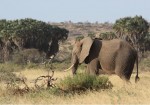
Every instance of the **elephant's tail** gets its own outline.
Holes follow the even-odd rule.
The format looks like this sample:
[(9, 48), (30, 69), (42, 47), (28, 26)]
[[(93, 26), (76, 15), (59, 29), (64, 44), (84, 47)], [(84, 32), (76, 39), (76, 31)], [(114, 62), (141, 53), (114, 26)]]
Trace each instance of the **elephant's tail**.
[(140, 79), (138, 75), (138, 55), (137, 53), (136, 59), (136, 63), (137, 73), (135, 79), (135, 83), (138, 83), (136, 82), (140, 80)]

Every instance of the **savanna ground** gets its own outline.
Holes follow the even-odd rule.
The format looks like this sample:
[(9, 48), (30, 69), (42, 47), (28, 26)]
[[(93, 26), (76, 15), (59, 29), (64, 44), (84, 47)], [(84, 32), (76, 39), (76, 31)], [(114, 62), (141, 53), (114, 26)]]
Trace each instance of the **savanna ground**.
[[(2, 81), (0, 87), (0, 103), (3, 104), (51, 104), (149, 104), (150, 102), (150, 96), (149, 98), (150, 92), (150, 88), (149, 90), (150, 84), (150, 71), (149, 73), (150, 65), (150, 60), (146, 59), (140, 63), (140, 68), (139, 72), (140, 80), (136, 85), (135, 82), (135, 77), (136, 73), (135, 69), (132, 75), (131, 80), (131, 84), (128, 84), (121, 80), (118, 76), (114, 75), (108, 75), (109, 79), (113, 85), (112, 89), (104, 89), (96, 91), (91, 91), (89, 90), (83, 93), (78, 94), (70, 94), (66, 95), (60, 94), (55, 95), (50, 93), (48, 90), (44, 90), (39, 92), (30, 92), (23, 95), (13, 95), (8, 93), (6, 87), (6, 83), (5, 85)], [(30, 83), (37, 77), (43, 75), (47, 75), (47, 71), (41, 68), (38, 68), (34, 69), (27, 69), (23, 70), (20, 72), (14, 72), (15, 74), (25, 76), (27, 79), (27, 83), (31, 88), (33, 85), (33, 83)], [(58, 78), (57, 81), (69, 75), (72, 75), (71, 71), (65, 72), (58, 70), (60, 71), (55, 70), (54, 78)], [(81, 70), (79, 71), (83, 71), (85, 70)]]

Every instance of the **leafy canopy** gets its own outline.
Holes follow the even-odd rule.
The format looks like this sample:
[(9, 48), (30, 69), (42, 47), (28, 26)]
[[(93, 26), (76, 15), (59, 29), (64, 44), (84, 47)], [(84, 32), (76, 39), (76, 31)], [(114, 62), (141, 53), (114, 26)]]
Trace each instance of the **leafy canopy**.
[(26, 19), (14, 20), (4, 20), (6, 19), (0, 20), (0, 36), (3, 41), (6, 41), (11, 38), (16, 42), (22, 47), (29, 47), (36, 48), (43, 47), (43, 46), (48, 44), (51, 39), (54, 38), (60, 40), (66, 40), (68, 36), (68, 30), (54, 26), (51, 25), (44, 22), (33, 19), (27, 18)]
[(149, 26), (147, 21), (141, 16), (134, 16), (136, 17), (131, 18), (133, 17), (129, 17), (121, 18), (117, 20), (116, 21), (113, 27), (115, 30), (118, 37), (125, 39), (129, 41), (133, 44), (135, 44), (139, 43), (143, 41), (145, 37), (148, 33)]

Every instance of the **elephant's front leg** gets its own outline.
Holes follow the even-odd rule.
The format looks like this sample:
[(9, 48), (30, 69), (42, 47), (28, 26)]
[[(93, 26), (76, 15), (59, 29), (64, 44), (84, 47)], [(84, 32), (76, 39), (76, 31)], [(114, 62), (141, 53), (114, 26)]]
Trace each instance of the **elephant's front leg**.
[(98, 60), (99, 59), (94, 59), (90, 62), (89, 63), (87, 66), (87, 71), (85, 71), (89, 74), (95, 75), (99, 75), (99, 72), (100, 64)]
[(85, 71), (85, 73), (90, 74), (90, 65), (88, 63), (87, 68)]

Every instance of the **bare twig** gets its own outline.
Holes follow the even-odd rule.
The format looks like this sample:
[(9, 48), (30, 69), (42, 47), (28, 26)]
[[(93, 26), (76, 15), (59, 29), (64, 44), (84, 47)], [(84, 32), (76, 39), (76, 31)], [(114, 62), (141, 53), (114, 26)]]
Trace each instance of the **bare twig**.
[[(53, 75), (54, 77), (54, 71), (52, 71), (52, 75), (51, 76), (49, 75), (43, 76), (39, 76), (35, 81), (35, 86), (36, 88), (40, 88), (44, 85), (46, 85), (47, 82), (47, 89), (48, 88), (55, 87), (55, 84), (54, 86), (53, 81), (56, 81), (57, 79), (56, 77), (54, 80)], [(41, 86), (38, 85), (38, 82), (41, 80), (45, 79), (46, 77), (47, 81), (46, 83)]]

